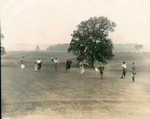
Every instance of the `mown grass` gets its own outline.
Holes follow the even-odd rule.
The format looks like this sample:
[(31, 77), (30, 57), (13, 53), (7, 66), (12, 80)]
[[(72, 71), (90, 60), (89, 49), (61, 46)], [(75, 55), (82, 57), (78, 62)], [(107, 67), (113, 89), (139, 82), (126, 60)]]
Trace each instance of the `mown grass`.
[[(70, 73), (65, 73), (65, 61), (69, 58), (73, 60), (73, 64), (76, 65), (75, 56), (69, 53), (42, 52), (11, 52), (6, 55), (2, 57), (2, 65), (6, 67), (2, 69), (2, 109), (2, 113), (3, 117), (21, 118), (27, 118), (26, 116), (30, 116), (28, 118), (39, 118), (42, 114), (42, 117), (46, 116), (45, 119), (53, 118), (58, 117), (53, 113), (57, 113), (60, 118), (88, 118), (90, 117), (94, 119), (98, 118), (130, 118), (131, 116), (134, 118), (150, 117), (149, 112), (149, 96), (150, 92), (149, 87), (150, 86), (149, 79), (149, 73), (147, 72), (150, 69), (149, 54), (137, 53), (115, 53), (114, 60), (110, 61), (105, 67), (104, 76), (104, 80), (100, 80), (100, 76), (96, 76), (94, 70), (95, 69), (85, 68), (85, 75), (79, 75), (80, 71), (79, 67), (75, 67), (73, 66)], [(34, 61), (39, 57), (44, 61), (42, 69), (40, 72), (34, 72)], [(127, 77), (124, 79), (120, 79), (121, 71), (121, 67), (122, 61), (126, 61), (127, 67)], [(137, 73), (135, 83), (132, 82), (131, 77), (131, 67), (133, 60), (136, 64)], [(23, 73), (20, 72), (20, 59), (22, 55), (25, 57), (26, 63), (26, 67)], [(59, 64), (59, 70), (55, 71), (54, 67), (53, 62), (50, 61), (51, 57), (57, 57), (61, 64)]]

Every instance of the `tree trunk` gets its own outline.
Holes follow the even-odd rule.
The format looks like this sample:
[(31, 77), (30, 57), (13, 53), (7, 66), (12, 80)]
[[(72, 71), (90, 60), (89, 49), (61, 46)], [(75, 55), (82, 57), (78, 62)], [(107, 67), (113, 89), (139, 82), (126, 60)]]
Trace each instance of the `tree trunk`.
[(94, 64), (95, 60), (94, 55), (95, 55), (93, 51), (92, 55), (91, 66), (94, 67)]
[(91, 66), (94, 67), (94, 61), (92, 61)]

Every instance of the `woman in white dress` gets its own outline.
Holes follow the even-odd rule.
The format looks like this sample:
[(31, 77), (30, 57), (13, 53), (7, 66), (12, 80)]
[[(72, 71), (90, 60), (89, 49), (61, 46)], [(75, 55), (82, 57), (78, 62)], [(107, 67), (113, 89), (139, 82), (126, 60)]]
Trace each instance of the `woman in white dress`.
[(35, 72), (37, 72), (38, 68), (38, 66), (37, 62), (34, 62), (35, 66), (34, 64), (35, 68)]
[(81, 61), (79, 64), (81, 71), (80, 69), (80, 74), (84, 74), (85, 73), (84, 66), (84, 65)]
[(21, 61), (21, 72), (23, 72), (25, 68), (25, 61), (24, 56), (22, 56)]

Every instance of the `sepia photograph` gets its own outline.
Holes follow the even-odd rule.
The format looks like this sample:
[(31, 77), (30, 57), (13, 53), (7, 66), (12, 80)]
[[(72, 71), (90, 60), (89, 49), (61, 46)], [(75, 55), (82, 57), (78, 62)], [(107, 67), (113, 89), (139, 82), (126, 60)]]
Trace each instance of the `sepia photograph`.
[(1, 118), (4, 119), (150, 119), (150, 0), (1, 0), (1, 34), (0, 32), (1, 44)]

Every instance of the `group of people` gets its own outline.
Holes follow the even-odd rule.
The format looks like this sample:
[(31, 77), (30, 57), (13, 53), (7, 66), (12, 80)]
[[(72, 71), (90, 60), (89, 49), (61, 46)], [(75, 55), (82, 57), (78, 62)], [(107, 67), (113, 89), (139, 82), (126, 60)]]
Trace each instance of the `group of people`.
[[(103, 64), (101, 63), (103, 62), (99, 62), (99, 66), (97, 67), (95, 67), (95, 71), (100, 73), (100, 76), (102, 80), (103, 78), (103, 73), (105, 68)], [(122, 70), (121, 79), (125, 78), (126, 74), (126, 69), (127, 67), (124, 61), (123, 64), (121, 66)], [(135, 82), (135, 75), (136, 73), (135, 68), (135, 64), (133, 61), (132, 66), (132, 81)], [(81, 71), (80, 69), (80, 74), (84, 74), (85, 73), (84, 66), (84, 65), (81, 61), (79, 64)]]
[[(103, 73), (105, 68), (103, 64), (101, 63), (103, 62), (99, 62), (99, 66), (97, 67), (95, 67), (95, 71), (100, 73), (101, 79), (103, 79)], [(38, 72), (36, 71), (41, 70), (41, 68), (43, 61), (39, 58), (38, 57), (37, 61), (34, 62), (35, 66), (35, 72)], [(124, 61), (122, 65), (121, 64), (122, 72), (121, 79), (125, 78), (126, 74), (126, 69), (127, 67)], [(67, 72), (69, 73), (71, 68), (72, 62), (69, 58), (66, 62), (66, 65), (65, 69), (66, 67), (66, 72)], [(135, 64), (133, 61), (132, 66), (132, 81), (135, 82), (135, 75), (136, 73), (135, 68)], [(56, 57), (55, 60), (52, 56), (51, 61), (54, 62), (55, 70), (58, 71), (58, 65), (59, 61)], [(84, 74), (85, 73), (84, 66), (85, 64), (82, 62), (79, 63), (80, 70), (80, 74)], [(25, 61), (24, 56), (22, 56), (21, 61), (21, 72), (23, 72), (25, 67)]]
[[(42, 66), (43, 61), (39, 58), (38, 57), (37, 61), (34, 62), (35, 66), (34, 64), (35, 71), (36, 73), (39, 69), (40, 71)], [(21, 72), (23, 72), (25, 68), (25, 61), (24, 56), (22, 56), (21, 61)]]
[[(124, 61), (121, 67), (122, 68), (122, 72), (121, 79), (125, 78), (126, 74), (126, 67), (127, 67)], [(133, 61), (132, 66), (132, 81), (135, 82), (135, 76), (136, 72), (135, 67), (135, 63)]]
[[(34, 64), (35, 69), (34, 67), (36, 73), (37, 71), (41, 70), (42, 65), (43, 61), (39, 58), (38, 57), (37, 61), (34, 62), (35, 66)], [(72, 62), (69, 58), (66, 62), (66, 72), (70, 72), (70, 70)], [(51, 61), (54, 62), (54, 66), (56, 71), (58, 71), (58, 65), (59, 61), (56, 57), (55, 60), (52, 56)], [(23, 72), (25, 68), (25, 61), (24, 56), (22, 56), (21, 61), (21, 72)]]

